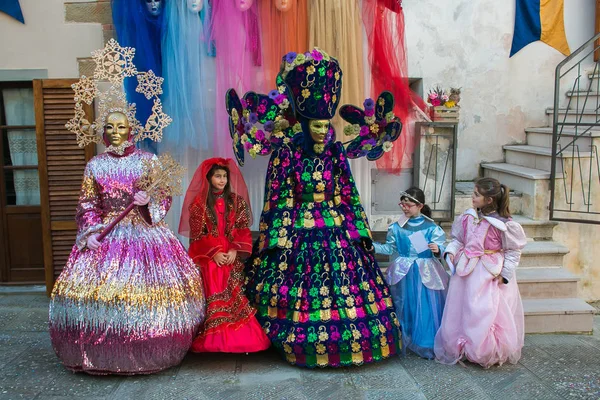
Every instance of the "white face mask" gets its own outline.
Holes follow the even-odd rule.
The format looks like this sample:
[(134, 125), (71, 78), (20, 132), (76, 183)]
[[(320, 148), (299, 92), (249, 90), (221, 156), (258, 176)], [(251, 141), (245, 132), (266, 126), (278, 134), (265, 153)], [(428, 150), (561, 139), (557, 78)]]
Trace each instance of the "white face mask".
[(161, 14), (162, 10), (162, 0), (145, 0), (146, 8), (147, 6), (147, 11), (153, 16), (157, 16)]
[(255, 0), (237, 0), (237, 6), (240, 11), (245, 11), (249, 9), (253, 5), (254, 1)]
[(203, 0), (187, 0), (187, 4), (188, 8), (191, 12), (200, 12), (203, 8)]

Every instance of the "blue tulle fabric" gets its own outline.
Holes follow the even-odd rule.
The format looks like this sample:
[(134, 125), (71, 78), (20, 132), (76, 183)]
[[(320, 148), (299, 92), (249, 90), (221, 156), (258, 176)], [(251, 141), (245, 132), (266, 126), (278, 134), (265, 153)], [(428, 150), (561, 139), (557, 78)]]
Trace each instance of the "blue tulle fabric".
[[(207, 44), (204, 40), (206, 37), (203, 23), (198, 12), (191, 11), (187, 6), (186, 1), (168, 1), (165, 6), (164, 15), (165, 26), (162, 39), (162, 68), (165, 79), (162, 99), (165, 111), (174, 121), (165, 130), (163, 139), (159, 146), (160, 150), (182, 153), (184, 147), (200, 150), (212, 149), (213, 122), (215, 111), (215, 82), (214, 59), (207, 54)], [(193, 171), (198, 166), (194, 165)]]
[[(136, 49), (134, 63), (139, 71), (144, 71), (152, 70), (157, 76), (163, 76), (162, 71), (161, 40), (164, 22), (164, 6), (170, 2), (162, 1), (163, 11), (157, 16), (152, 16), (148, 11), (144, 0), (112, 0), (111, 4), (112, 8), (113, 22), (116, 32), (118, 42), (122, 46), (134, 47)], [(136, 104), (136, 118), (144, 125), (151, 112), (153, 103), (149, 101), (141, 94), (136, 92), (137, 82), (136, 77), (125, 78), (124, 84), (128, 102)], [(154, 142), (146, 140), (141, 147), (156, 153), (156, 146)]]
[[(201, 13), (190, 10), (186, 1), (166, 1), (164, 12), (164, 27), (162, 41), (162, 69), (164, 78), (162, 99), (164, 111), (174, 120), (164, 131), (163, 138), (156, 148), (159, 154), (168, 153), (186, 169), (183, 180), (183, 188), (188, 186), (196, 169), (203, 159), (209, 158), (212, 154), (214, 126), (216, 82), (215, 71), (215, 58), (209, 55), (210, 43), (205, 42), (209, 36), (200, 14), (208, 12), (209, 1), (205, 0)], [(183, 200), (182, 196), (174, 197), (170, 215), (165, 220), (177, 232)], [(204, 21), (210, 20), (210, 16), (204, 15)]]

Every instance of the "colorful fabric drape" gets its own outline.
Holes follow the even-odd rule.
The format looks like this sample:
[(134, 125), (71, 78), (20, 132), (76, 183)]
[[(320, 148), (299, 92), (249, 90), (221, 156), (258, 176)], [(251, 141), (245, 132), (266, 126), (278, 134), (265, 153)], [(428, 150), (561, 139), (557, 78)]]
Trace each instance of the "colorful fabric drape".
[[(309, 36), (310, 48), (317, 47), (336, 57), (341, 68), (344, 72), (344, 80), (345, 84), (342, 89), (340, 104), (362, 104), (365, 98), (362, 41), (363, 43), (362, 29), (360, 21), (360, 11), (356, 0), (310, 0), (309, 11)], [(332, 120), (338, 139), (344, 141), (350, 138), (344, 137), (342, 119), (336, 115)]]
[[(168, 79), (162, 72), (161, 42), (164, 16), (164, 12), (160, 12), (158, 16), (150, 15), (144, 1), (116, 0), (111, 1), (113, 21), (119, 45), (135, 48), (135, 65), (138, 70), (145, 71), (151, 70), (158, 76), (162, 76)], [(124, 80), (125, 90), (128, 102), (136, 104), (136, 117), (143, 125), (152, 113), (152, 107), (153, 103), (146, 100), (144, 95), (136, 92), (138, 82), (136, 77), (129, 77)], [(142, 147), (156, 154), (156, 142), (145, 140)]]
[(277, 3), (282, 0), (261, 0), (259, 3), (259, 10), (262, 39), (263, 58), (262, 69), (263, 74), (266, 84), (274, 87), (275, 83), (272, 78), (278, 74), (281, 64), (281, 55), (292, 51), (299, 53), (306, 51), (309, 47), (308, 32), (308, 0), (288, 0), (291, 4), (290, 9), (281, 12), (277, 7)]
[(410, 157), (414, 150), (414, 130), (410, 129), (412, 116), (412, 110), (415, 105), (420, 108), (425, 109), (425, 102), (410, 90), (408, 79), (406, 51), (404, 35), (404, 14), (399, 2), (390, 0), (363, 0), (362, 5), (362, 19), (367, 35), (369, 52), (368, 56), (372, 81), (371, 94), (375, 95), (387, 89), (394, 95), (395, 103), (394, 112), (400, 118), (404, 125), (403, 131), (400, 139), (394, 143), (393, 149), (377, 161), (377, 168), (399, 172), (402, 168), (409, 166), (402, 160), (406, 155)]
[(564, 0), (516, 0), (516, 7), (514, 33), (510, 56), (511, 57), (527, 45), (536, 41), (541, 41), (554, 48), (566, 56), (570, 55), (570, 51), (566, 37), (564, 22)]
[[(208, 28), (197, 11), (190, 10), (185, 1), (168, 1), (164, 9), (165, 28), (162, 39), (162, 66), (165, 79), (162, 98), (164, 110), (174, 121), (165, 129), (162, 141), (156, 145), (158, 153), (169, 153), (186, 168), (183, 180), (183, 187), (188, 187), (194, 172), (201, 160), (209, 157), (213, 149), (213, 136), (215, 108), (215, 60), (209, 51), (212, 47), (208, 40)], [(164, 220), (176, 231), (183, 202), (182, 196), (174, 196), (172, 210)], [(206, 0), (203, 9), (205, 23), (209, 19), (205, 16), (211, 14)]]
[(243, 93), (251, 88), (262, 90), (262, 85), (256, 88), (257, 65), (260, 65), (260, 33), (258, 27), (258, 6), (255, 1), (249, 9), (242, 11), (238, 8), (238, 0), (213, 0), (212, 5), (210, 40), (214, 40), (216, 47), (216, 100), (214, 136), (214, 155), (232, 157), (231, 142), (228, 132), (228, 117), (225, 107), (225, 93), (231, 87)]

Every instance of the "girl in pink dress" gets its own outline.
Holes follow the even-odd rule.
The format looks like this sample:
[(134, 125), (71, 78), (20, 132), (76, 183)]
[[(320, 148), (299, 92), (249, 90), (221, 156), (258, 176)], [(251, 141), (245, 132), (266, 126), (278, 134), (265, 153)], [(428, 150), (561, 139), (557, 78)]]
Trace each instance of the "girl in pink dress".
[(446, 248), (445, 255), (453, 274), (451, 278), (441, 325), (435, 339), (434, 349), (437, 361), (446, 364), (453, 364), (466, 359), (487, 368), (493, 365), (508, 362), (515, 364), (520, 358), (524, 340), (524, 314), (515, 274), (526, 239), (523, 228), (511, 219), (509, 211), (509, 189), (493, 178), (483, 178), (476, 181), (472, 199), (474, 208), (468, 210), (456, 219), (452, 227), (452, 240)]

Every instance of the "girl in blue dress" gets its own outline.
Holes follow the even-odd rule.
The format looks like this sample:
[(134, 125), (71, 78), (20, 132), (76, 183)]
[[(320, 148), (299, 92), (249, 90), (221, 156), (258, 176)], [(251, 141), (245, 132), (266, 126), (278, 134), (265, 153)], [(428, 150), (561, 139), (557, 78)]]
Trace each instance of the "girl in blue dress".
[(376, 253), (394, 256), (385, 274), (401, 325), (404, 352), (409, 349), (421, 357), (429, 359), (434, 359), (434, 339), (441, 322), (448, 285), (449, 277), (439, 260), (440, 254), (444, 253), (445, 233), (431, 218), (431, 210), (425, 203), (425, 196), (421, 189), (414, 187), (401, 193), (400, 204), (405, 216), (388, 227), (386, 244), (374, 243)]

